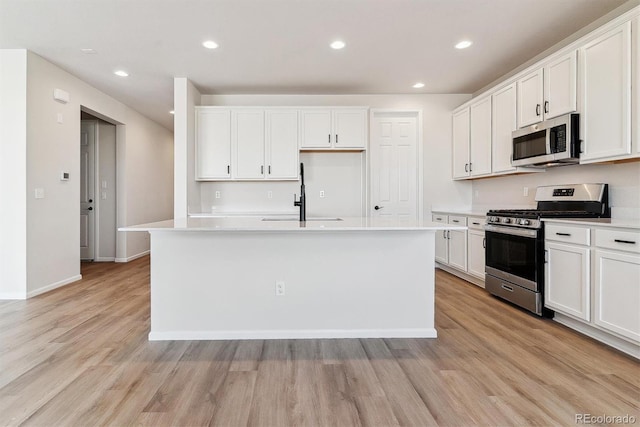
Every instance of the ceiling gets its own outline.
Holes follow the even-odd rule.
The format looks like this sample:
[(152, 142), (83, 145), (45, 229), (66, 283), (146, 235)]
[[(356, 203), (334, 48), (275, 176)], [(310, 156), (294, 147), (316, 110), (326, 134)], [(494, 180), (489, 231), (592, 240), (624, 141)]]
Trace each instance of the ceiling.
[[(38, 54), (166, 127), (172, 130), (173, 77), (187, 77), (205, 94), (345, 94), (472, 93), (620, 5), (627, 0), (0, 0), (0, 48), (26, 48)], [(347, 47), (338, 51), (331, 49), (328, 44), (337, 39), (345, 40)], [(454, 45), (465, 38), (475, 43), (466, 50), (455, 49)], [(214, 50), (204, 49), (201, 43), (209, 39), (216, 41), (220, 47)], [(125, 69), (131, 76), (124, 78), (113, 75), (115, 69)], [(423, 89), (413, 89), (412, 85), (419, 81), (426, 83)], [(84, 54), (82, 48), (93, 48), (96, 54)]]

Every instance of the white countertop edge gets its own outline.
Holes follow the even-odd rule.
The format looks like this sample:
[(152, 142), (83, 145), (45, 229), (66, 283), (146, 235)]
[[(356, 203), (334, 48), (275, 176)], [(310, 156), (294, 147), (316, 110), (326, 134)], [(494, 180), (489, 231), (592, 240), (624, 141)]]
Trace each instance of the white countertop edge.
[(446, 209), (432, 209), (431, 214), (448, 214), (465, 216), (482, 217), (486, 217), (487, 213), (486, 211), (472, 211), (466, 210)]
[(560, 223), (576, 225), (582, 225), (615, 228), (623, 228), (640, 230), (640, 220), (624, 219), (599, 218), (597, 219), (591, 218), (571, 219), (549, 218), (542, 218), (542, 221), (550, 223)]

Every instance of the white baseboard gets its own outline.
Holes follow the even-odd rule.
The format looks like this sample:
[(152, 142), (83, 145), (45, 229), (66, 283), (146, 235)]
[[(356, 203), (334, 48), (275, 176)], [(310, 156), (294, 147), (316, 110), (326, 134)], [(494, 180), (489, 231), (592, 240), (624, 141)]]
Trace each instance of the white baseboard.
[(345, 330), (339, 329), (335, 330), (331, 329), (327, 330), (249, 330), (227, 331), (177, 331), (149, 332), (149, 341), (176, 340), (238, 340), (261, 339), (317, 339), (340, 338), (437, 338), (437, 332), (435, 328), (421, 328), (419, 329), (377, 329), (373, 330), (365, 329)]
[(640, 360), (640, 345), (635, 344), (610, 334), (583, 322), (556, 312), (554, 316), (553, 320), (561, 324), (577, 331), (594, 339), (610, 346), (635, 358)]
[(464, 280), (474, 284), (482, 288), (485, 288), (484, 280), (461, 271), (456, 269), (436, 262), (436, 267), (442, 270), (450, 273)]
[(129, 262), (138, 258), (140, 258), (149, 254), (150, 254), (150, 250), (147, 250), (141, 253), (124, 258), (115, 258), (115, 262), (118, 263), (124, 263)]
[(82, 279), (82, 274), (71, 277), (34, 290), (27, 293), (27, 299), (50, 291), (55, 289), (77, 281)]
[(114, 257), (98, 257), (94, 259), (94, 262), (113, 262), (117, 259)]
[(25, 293), (17, 292), (3, 292), (5, 293), (0, 292), (0, 300), (25, 300), (27, 297)]

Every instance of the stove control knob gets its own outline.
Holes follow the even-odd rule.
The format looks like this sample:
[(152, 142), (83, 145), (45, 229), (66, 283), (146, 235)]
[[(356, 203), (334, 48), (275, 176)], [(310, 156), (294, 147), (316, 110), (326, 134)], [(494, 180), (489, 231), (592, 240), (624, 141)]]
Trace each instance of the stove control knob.
[(527, 219), (521, 219), (520, 221), (520, 225), (530, 225), (530, 221)]
[(501, 221), (504, 223), (511, 223), (511, 219), (509, 218), (505, 218)]
[(489, 222), (497, 222), (499, 221), (497, 217), (493, 216), (492, 215), (489, 219)]

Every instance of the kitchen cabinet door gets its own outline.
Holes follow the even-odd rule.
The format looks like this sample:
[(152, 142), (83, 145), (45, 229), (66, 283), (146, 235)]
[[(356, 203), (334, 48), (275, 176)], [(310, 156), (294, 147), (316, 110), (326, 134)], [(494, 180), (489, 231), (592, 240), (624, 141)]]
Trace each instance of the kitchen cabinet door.
[(489, 96), (470, 106), (470, 150), (469, 171), (471, 176), (481, 176), (491, 174), (491, 147), (492, 143), (491, 120), (491, 97)]
[(581, 81), (581, 137), (583, 141), (581, 163), (610, 160), (631, 154), (631, 99), (631, 22), (628, 22), (590, 41), (580, 48), (579, 52)]
[(332, 111), (332, 121), (333, 133), (332, 137), (333, 147), (337, 149), (365, 149), (367, 140), (367, 109), (337, 109)]
[(449, 259), (448, 254), (449, 250), (447, 230), (438, 230), (435, 235), (436, 240), (435, 245), (435, 261), (441, 263), (445, 265), (449, 263)]
[(577, 63), (576, 50), (550, 61), (544, 68), (544, 97), (543, 114), (545, 120), (565, 114), (577, 111)]
[(640, 256), (636, 255), (613, 251), (595, 250), (595, 276), (594, 315), (594, 323), (603, 328), (640, 343)]
[(452, 170), (454, 179), (465, 178), (469, 176), (468, 164), (469, 160), (470, 124), (470, 109), (467, 107), (453, 113), (453, 127), (452, 131), (453, 135), (452, 142)]
[(485, 274), (485, 235), (484, 231), (468, 229), (468, 273), (484, 280)]
[(266, 148), (267, 158), (267, 162), (266, 179), (298, 179), (299, 159), (298, 136), (298, 110), (265, 110), (265, 117)]
[(231, 112), (227, 109), (211, 109), (203, 108), (201, 109), (196, 109), (196, 133), (195, 137), (196, 141), (195, 153), (196, 161), (196, 180), (230, 179), (231, 175), (230, 173), (231, 159)]
[(517, 129), (516, 116), (516, 87), (514, 83), (493, 94), (492, 107), (492, 171), (495, 173), (514, 171), (516, 168), (511, 165), (512, 153), (512, 132)]
[(537, 123), (543, 120), (542, 112), (543, 102), (543, 68), (540, 68), (523, 77), (517, 81), (518, 115), (518, 127), (520, 128)]
[(317, 110), (300, 110), (301, 120), (301, 148), (332, 148), (332, 142), (331, 109), (319, 109)]
[(632, 63), (633, 79), (632, 86), (633, 90), (632, 97), (632, 135), (633, 139), (632, 144), (635, 155), (640, 155), (640, 17), (638, 17), (633, 20), (632, 27), (633, 41), (632, 39), (633, 50)]
[(450, 266), (463, 271), (467, 271), (467, 230), (448, 230), (449, 252), (448, 260)]
[(545, 289), (545, 306), (556, 311), (573, 316), (586, 321), (590, 321), (590, 248), (551, 242), (546, 242)]
[(236, 179), (263, 179), (265, 172), (264, 133), (264, 110), (257, 110), (250, 109), (246, 110), (232, 110), (232, 146), (234, 147), (233, 158), (234, 169), (233, 176)]

